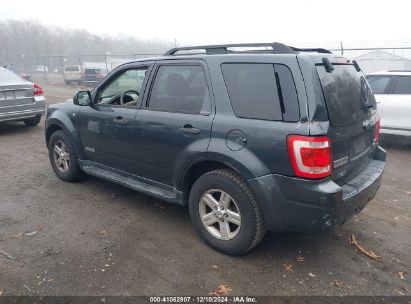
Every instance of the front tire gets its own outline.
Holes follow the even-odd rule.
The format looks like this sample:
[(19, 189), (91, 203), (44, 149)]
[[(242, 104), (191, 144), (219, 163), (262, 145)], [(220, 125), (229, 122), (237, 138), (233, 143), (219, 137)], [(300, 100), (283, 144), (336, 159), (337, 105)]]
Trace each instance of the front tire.
[(32, 127), (36, 126), (40, 123), (41, 119), (41, 115), (39, 115), (33, 118), (23, 120), (24, 124), (28, 127)]
[(79, 166), (77, 158), (74, 147), (71, 143), (68, 137), (64, 131), (60, 130), (54, 132), (51, 136), (48, 146), (50, 163), (56, 175), (62, 180), (71, 182), (81, 180), (83, 173)]
[(209, 246), (225, 254), (234, 255), (240, 255), (245, 253), (257, 245), (261, 240), (265, 233), (265, 229), (262, 216), (261, 211), (255, 198), (245, 180), (233, 171), (224, 169), (220, 169), (203, 174), (194, 184), (190, 192), (189, 201), (190, 216), (195, 229)]

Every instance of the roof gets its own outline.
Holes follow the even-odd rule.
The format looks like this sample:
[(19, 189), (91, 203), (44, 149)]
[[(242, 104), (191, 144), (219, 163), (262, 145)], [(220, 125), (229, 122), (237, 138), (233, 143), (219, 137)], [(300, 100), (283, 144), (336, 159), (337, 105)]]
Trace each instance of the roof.
[(406, 76), (411, 76), (411, 71), (404, 71), (394, 70), (391, 70), (387, 71), (382, 71), (368, 74), (371, 75), (389, 75)]

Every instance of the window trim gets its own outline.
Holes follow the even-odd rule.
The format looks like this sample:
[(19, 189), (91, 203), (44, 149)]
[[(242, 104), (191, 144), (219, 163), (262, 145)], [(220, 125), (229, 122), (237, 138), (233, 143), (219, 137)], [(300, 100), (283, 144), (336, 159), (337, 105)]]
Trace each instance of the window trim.
[[(298, 93), (297, 87), (293, 73), (291, 69), (288, 65), (284, 63), (268, 62), (260, 62), (238, 61), (225, 61), (220, 63), (220, 70), (224, 83), (229, 102), (232, 112), (236, 118), (243, 119), (247, 119), (265, 121), (284, 122), (291, 123), (295, 123), (301, 120), (301, 114), (300, 99)], [(268, 119), (258, 118), (242, 117), (237, 115), (234, 110), (233, 106), (228, 89), (227, 83), (221, 66), (225, 64), (252, 64), (256, 65), (263, 64), (267, 64), (272, 65), (274, 72), (274, 85), (277, 86), (276, 72), (275, 65), (281, 65), (288, 69), (291, 74), (297, 99), (298, 109), (298, 120), (294, 121), (288, 121), (284, 120), (284, 114), (285, 113), (281, 112), (281, 120)], [(280, 91), (277, 87), (280, 106), (281, 108)], [(279, 82), (280, 86), (282, 84)]]
[[(141, 106), (142, 109), (155, 112), (174, 113), (193, 115), (210, 116), (213, 112), (213, 96), (210, 83), (208, 71), (205, 66), (203, 62), (199, 60), (189, 60), (185, 61), (179, 60), (178, 62), (162, 61), (156, 62), (153, 68), (153, 72), (151, 74), (149, 79), (150, 83), (148, 88), (147, 93)], [(153, 109), (149, 107), (149, 103), (156, 78), (159, 70), (163, 66), (200, 66), (203, 72), (208, 92), (208, 97), (210, 109), (209, 113), (195, 113), (183, 111), (172, 111), (165, 109)]]

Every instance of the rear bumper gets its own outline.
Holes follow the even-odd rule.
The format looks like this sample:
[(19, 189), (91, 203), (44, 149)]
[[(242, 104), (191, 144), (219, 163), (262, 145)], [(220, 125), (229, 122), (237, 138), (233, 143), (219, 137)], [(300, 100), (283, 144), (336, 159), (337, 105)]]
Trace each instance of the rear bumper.
[(329, 178), (321, 180), (308, 180), (278, 175), (268, 175), (253, 179), (248, 181), (261, 205), (266, 228), (273, 231), (289, 230), (287, 231), (309, 232), (328, 229), (334, 226), (343, 224), (355, 214), (361, 211), (374, 197), (381, 184), (381, 179), (385, 164), (385, 152), (382, 148), (377, 147), (374, 158), (362, 172), (346, 184), (340, 186)]
[(44, 115), (46, 106), (45, 105), (45, 101), (44, 97), (40, 98), (36, 97), (38, 99), (35, 103), (26, 105), (20, 105), (11, 107), (3, 108), (0, 107), (0, 122), (5, 121), (16, 121), (34, 117), (38, 115)]
[(83, 84), (87, 86), (95, 86), (101, 81), (99, 80), (83, 80)]
[(67, 81), (82, 81), (82, 79), (81, 75), (75, 76), (77, 75), (71, 75), (73, 76), (66, 75), (68, 76), (64, 76), (64, 80)]

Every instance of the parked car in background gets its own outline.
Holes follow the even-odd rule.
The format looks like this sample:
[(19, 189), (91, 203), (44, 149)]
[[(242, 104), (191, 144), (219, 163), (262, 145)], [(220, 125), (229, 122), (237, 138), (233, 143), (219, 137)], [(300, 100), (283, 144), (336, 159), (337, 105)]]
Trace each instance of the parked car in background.
[(64, 67), (63, 77), (66, 84), (70, 84), (75, 82), (80, 84), (82, 81), (82, 75), (83, 77), (81, 66), (79, 65), (69, 65)]
[(0, 122), (7, 121), (23, 121), (28, 126), (34, 126), (38, 124), (45, 112), (45, 100), (42, 89), (36, 84), (34, 84), (20, 77), (13, 72), (3, 68), (0, 68)]
[(86, 67), (84, 68), (83, 79), (83, 84), (87, 86), (91, 86), (93, 87), (97, 85), (107, 74), (107, 72), (106, 68), (96, 67)]
[(411, 71), (402, 71), (392, 70), (390, 71), (374, 73), (367, 76), (367, 79), (378, 103), (381, 115), (381, 133), (400, 135), (411, 136)]
[(36, 65), (35, 72), (40, 73), (47, 73), (48, 71), (48, 67), (43, 65), (38, 65), (37, 67)]
[(54, 73), (59, 74), (63, 74), (64, 72), (64, 68), (60, 66), (56, 68), (53, 70)]
[(266, 231), (311, 231), (326, 230), (336, 225), (341, 225), (363, 209), (372, 200), (380, 186), (386, 154), (378, 144), (378, 118), (375, 101), (364, 75), (357, 64), (323, 49), (297, 49), (279, 43), (267, 44), (203, 46), (172, 49), (161, 57), (134, 61), (117, 67), (91, 91), (82, 91), (75, 95), (72, 103), (58, 103), (48, 107), (45, 136), (51, 165), (56, 175), (64, 181), (77, 181), (85, 173), (106, 179), (170, 202), (188, 206), (193, 226), (208, 245), (226, 254), (243, 254), (258, 244)]

